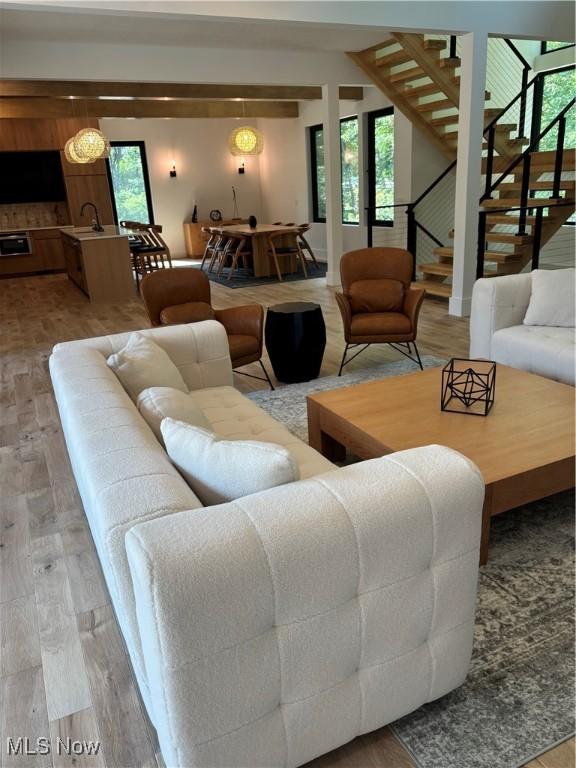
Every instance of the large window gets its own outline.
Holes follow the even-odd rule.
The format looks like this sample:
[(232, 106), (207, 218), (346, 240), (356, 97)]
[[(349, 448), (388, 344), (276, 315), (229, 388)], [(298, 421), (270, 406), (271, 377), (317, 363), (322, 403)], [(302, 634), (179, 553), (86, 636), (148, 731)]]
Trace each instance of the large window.
[(341, 166), (341, 178), (342, 220), (344, 224), (358, 224), (360, 219), (359, 212), (359, 153), (358, 130), (358, 117), (354, 116), (340, 120)]
[[(358, 118), (354, 116), (340, 120), (341, 160), (341, 171), (342, 219), (345, 224), (359, 224), (359, 178)], [(326, 186), (323, 125), (310, 126), (310, 143), (312, 198), (312, 213), (314, 222), (326, 222)]]
[[(540, 122), (540, 130), (544, 130), (556, 116), (568, 103), (574, 96), (576, 82), (575, 71), (572, 67), (567, 69), (562, 69), (546, 73), (542, 79), (542, 86)], [(567, 113), (565, 140), (564, 147), (576, 148), (576, 122), (574, 118), (574, 108)], [(557, 139), (557, 125), (543, 137), (539, 147), (540, 150), (555, 150)]]
[(127, 220), (136, 221), (144, 223), (154, 223), (153, 213), (144, 142), (119, 142), (111, 142), (110, 155), (107, 164), (115, 218), (116, 222)]
[(388, 108), (369, 113), (368, 118), (368, 180), (369, 184), (368, 197), (368, 204), (374, 212), (374, 224), (382, 226), (392, 226), (394, 221), (394, 207), (384, 208), (379, 206), (390, 206), (394, 204), (394, 115), (393, 108)]
[(313, 222), (326, 222), (326, 189), (323, 128), (321, 124), (310, 127), (311, 176), (312, 184), (312, 192)]

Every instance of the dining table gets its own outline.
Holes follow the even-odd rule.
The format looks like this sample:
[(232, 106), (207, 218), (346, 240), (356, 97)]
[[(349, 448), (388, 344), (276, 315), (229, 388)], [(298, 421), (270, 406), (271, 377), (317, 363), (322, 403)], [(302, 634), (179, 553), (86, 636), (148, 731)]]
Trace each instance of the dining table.
[[(276, 274), (274, 266), (269, 256), (269, 235), (274, 234), (287, 234), (300, 232), (298, 227), (272, 224), (259, 224), (255, 227), (250, 227), (247, 223), (221, 226), (215, 225), (208, 227), (209, 233), (214, 234), (250, 238), (252, 254), (252, 262), (254, 277), (270, 277)], [(281, 253), (277, 254), (280, 270), (284, 274), (296, 271), (297, 265), (294, 255)]]

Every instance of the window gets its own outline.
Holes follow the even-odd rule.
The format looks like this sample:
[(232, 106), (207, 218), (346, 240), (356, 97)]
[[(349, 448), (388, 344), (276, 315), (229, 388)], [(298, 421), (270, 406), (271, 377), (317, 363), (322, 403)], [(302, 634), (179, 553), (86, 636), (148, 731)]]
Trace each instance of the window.
[(154, 220), (144, 142), (129, 142), (119, 141), (111, 143), (110, 155), (107, 162), (107, 167), (115, 218), (116, 222), (129, 220), (152, 224)]
[[(545, 73), (542, 78), (542, 104), (540, 116), (540, 130), (544, 130), (556, 116), (568, 103), (574, 96), (576, 81), (574, 67), (567, 69), (562, 69)], [(576, 148), (576, 122), (574, 118), (574, 108), (566, 114), (566, 130), (564, 147)], [(542, 138), (539, 147), (540, 151), (555, 150), (558, 132), (557, 125)]]
[(560, 41), (542, 41), (541, 48), (541, 54), (549, 53), (556, 50), (560, 50), (566, 48), (573, 47), (575, 43), (571, 43)]
[(312, 210), (314, 222), (326, 222), (326, 192), (324, 150), (323, 125), (314, 125), (310, 129), (311, 174), (312, 188)]
[[(341, 159), (342, 221), (348, 224), (359, 224), (359, 159), (358, 136), (358, 117), (354, 116), (340, 120)], [(313, 222), (326, 222), (326, 187), (323, 125), (310, 126), (310, 144), (312, 195), (312, 208)]]
[(341, 166), (341, 187), (342, 209), (342, 221), (346, 224), (358, 224), (360, 219), (359, 214), (359, 157), (358, 134), (358, 117), (354, 116), (340, 120)]
[(375, 210), (373, 224), (383, 226), (393, 226), (394, 220), (394, 208), (383, 208), (379, 206), (394, 205), (394, 111), (392, 107), (368, 113), (368, 205)]

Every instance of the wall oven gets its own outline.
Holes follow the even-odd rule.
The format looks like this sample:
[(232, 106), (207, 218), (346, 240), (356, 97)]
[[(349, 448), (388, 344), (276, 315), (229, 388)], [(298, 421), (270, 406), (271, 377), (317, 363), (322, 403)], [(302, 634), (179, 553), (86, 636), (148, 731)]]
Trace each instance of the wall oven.
[(0, 233), (0, 258), (5, 257), (10, 257), (30, 255), (32, 252), (32, 242), (28, 233), (23, 231), (8, 232)]

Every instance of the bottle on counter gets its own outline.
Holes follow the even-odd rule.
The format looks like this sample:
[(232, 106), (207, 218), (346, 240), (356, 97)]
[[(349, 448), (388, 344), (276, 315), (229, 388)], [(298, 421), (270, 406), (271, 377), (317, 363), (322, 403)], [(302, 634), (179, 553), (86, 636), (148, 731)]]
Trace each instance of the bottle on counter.
[(194, 205), (191, 221), (192, 221), (192, 223), (197, 223), (198, 219), (197, 208), (196, 202)]

